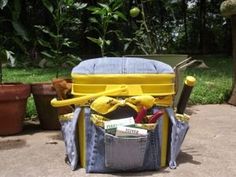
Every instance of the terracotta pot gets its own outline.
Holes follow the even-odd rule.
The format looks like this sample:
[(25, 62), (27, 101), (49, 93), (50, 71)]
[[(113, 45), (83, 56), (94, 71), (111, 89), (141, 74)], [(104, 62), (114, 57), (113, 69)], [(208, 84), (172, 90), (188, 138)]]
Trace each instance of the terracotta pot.
[(27, 99), (30, 95), (30, 85), (28, 84), (12, 83), (9, 83), (5, 84), (1, 84), (0, 87), (0, 135), (10, 135), (18, 133), (22, 131), (24, 118), (25, 116)]
[(34, 83), (32, 84), (31, 85), (31, 89), (33, 96), (37, 112), (41, 127), (46, 130), (59, 130), (60, 128), (60, 124), (58, 118), (58, 113), (57, 109), (51, 106), (50, 101), (57, 96), (55, 91), (53, 88), (51, 83)]

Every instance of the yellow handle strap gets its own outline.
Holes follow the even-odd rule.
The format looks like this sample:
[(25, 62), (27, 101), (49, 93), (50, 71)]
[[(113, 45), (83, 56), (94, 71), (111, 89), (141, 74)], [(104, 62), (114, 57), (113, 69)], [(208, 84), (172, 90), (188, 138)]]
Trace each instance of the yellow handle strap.
[(116, 94), (118, 95), (122, 93), (127, 91), (127, 86), (124, 85), (119, 88), (108, 90), (106, 90), (106, 91), (93, 94), (79, 97), (77, 97), (70, 99), (62, 100), (58, 100), (55, 98), (51, 100), (51, 105), (54, 107), (61, 107), (70, 105), (74, 105), (73, 104), (78, 106), (82, 105), (86, 105), (92, 99), (94, 99), (98, 97), (110, 94)]

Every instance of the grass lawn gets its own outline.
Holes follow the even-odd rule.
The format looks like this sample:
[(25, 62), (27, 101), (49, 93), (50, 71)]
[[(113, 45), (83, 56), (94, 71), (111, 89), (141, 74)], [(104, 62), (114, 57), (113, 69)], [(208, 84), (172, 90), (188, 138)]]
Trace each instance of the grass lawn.
[[(49, 81), (49, 82), (54, 78), (56, 77), (56, 69), (52, 68), (43, 69), (39, 68), (4, 68), (3, 71), (3, 82), (22, 82), (26, 83), (39, 82), (45, 82)], [(70, 77), (70, 75), (71, 69), (67, 69), (63, 68), (60, 71), (59, 76), (66, 77)]]
[[(185, 76), (190, 75), (196, 77), (197, 81), (196, 85), (194, 88), (189, 101), (192, 104), (211, 104), (222, 103), (226, 101), (229, 97), (232, 81), (232, 58), (224, 56), (195, 56), (194, 59), (203, 60), (209, 68), (187, 68), (185, 72)], [(14, 82), (18, 81), (26, 83), (51, 81), (55, 76), (56, 70), (51, 68), (47, 69), (33, 68), (19, 69), (21, 68), (4, 68), (3, 71), (4, 74), (3, 79), (4, 82)], [(30, 97), (28, 103), (27, 113), (27, 117), (33, 117), (36, 113), (34, 104), (32, 96)], [(70, 77), (71, 69), (67, 69), (63, 68), (60, 72), (59, 76)]]
[(192, 57), (199, 60), (203, 60), (209, 68), (189, 68), (185, 71), (185, 75), (191, 75), (195, 77), (196, 77), (197, 81), (190, 98), (190, 103), (195, 104), (212, 104), (223, 103), (227, 101), (229, 97), (232, 85), (232, 59), (231, 57), (219, 56), (195, 56), (197, 57)]

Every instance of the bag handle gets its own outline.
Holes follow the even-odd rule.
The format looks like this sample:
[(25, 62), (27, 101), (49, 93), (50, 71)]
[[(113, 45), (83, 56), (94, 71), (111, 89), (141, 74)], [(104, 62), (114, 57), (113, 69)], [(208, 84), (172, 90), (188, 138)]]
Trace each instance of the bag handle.
[(115, 94), (119, 95), (120, 94), (128, 91), (128, 87), (125, 85), (121, 85), (120, 88), (113, 89), (104, 91), (105, 92), (101, 92), (89, 95), (82, 96), (64, 100), (58, 100), (55, 98), (51, 100), (51, 105), (54, 107), (61, 107), (70, 105), (74, 105), (72, 104), (79, 106), (85, 105), (89, 103), (89, 101), (98, 97), (110, 94)]

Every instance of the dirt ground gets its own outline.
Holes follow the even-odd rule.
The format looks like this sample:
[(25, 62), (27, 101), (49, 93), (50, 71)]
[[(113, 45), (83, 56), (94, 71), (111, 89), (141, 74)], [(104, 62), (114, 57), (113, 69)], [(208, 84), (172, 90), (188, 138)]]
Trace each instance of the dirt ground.
[(86, 174), (84, 169), (79, 169), (75, 171), (71, 171), (70, 167), (64, 162), (65, 156), (64, 144), (60, 131), (45, 131), (41, 130), (38, 123), (27, 123), (22, 133), (14, 136), (0, 137), (0, 177), (73, 177), (78, 176), (82, 177), (89, 176), (143, 176), (168, 177), (232, 177), (236, 176), (236, 165), (234, 161), (236, 158), (236, 107), (228, 105), (200, 105), (188, 108), (188, 111), (192, 113), (190, 123), (190, 129), (186, 137), (177, 161), (178, 165), (177, 169), (173, 170), (165, 168), (157, 172), (129, 173), (115, 174)]

